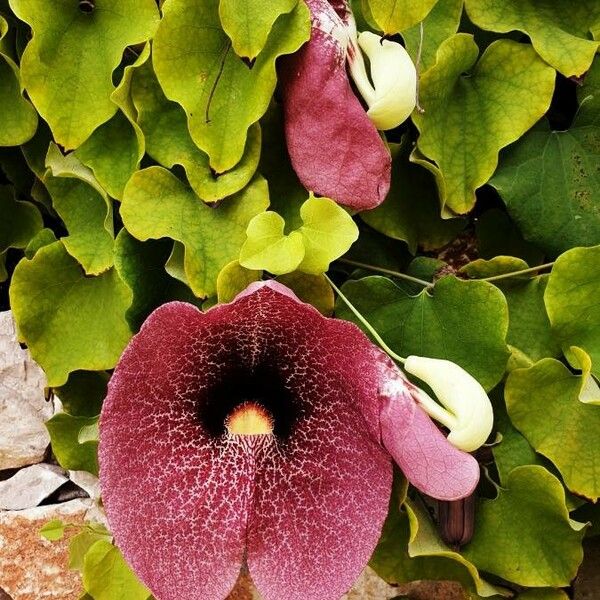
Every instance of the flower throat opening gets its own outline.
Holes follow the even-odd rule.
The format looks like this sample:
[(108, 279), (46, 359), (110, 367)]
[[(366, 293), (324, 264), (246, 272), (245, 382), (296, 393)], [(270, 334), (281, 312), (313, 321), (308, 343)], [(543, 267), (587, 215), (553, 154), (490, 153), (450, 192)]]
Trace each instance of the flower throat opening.
[(272, 433), (282, 439), (288, 438), (299, 415), (299, 401), (285, 383), (282, 374), (277, 367), (265, 361), (252, 370), (236, 366), (225, 369), (219, 380), (203, 393), (198, 416), (206, 429), (214, 436), (220, 436), (227, 432), (237, 434), (254, 435)]

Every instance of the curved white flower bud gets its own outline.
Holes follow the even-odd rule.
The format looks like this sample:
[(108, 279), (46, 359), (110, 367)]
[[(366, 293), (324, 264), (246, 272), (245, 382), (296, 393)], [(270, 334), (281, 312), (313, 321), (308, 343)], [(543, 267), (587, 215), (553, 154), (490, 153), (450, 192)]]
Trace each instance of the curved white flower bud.
[(381, 130), (392, 129), (407, 119), (416, 106), (417, 73), (414, 64), (406, 51), (400, 44), (387, 40), (371, 32), (363, 32), (358, 37), (358, 45), (369, 58), (371, 79), (369, 79), (363, 57), (356, 44), (356, 37), (351, 34), (348, 52), (348, 60), (350, 73), (360, 93), (369, 107), (367, 114), (376, 127)]
[(405, 370), (428, 384), (445, 408), (436, 402), (423, 390), (416, 390), (415, 399), (430, 416), (450, 429), (447, 440), (458, 448), (468, 452), (476, 450), (486, 441), (493, 427), (493, 410), (489, 399), (485, 391), (478, 381), (458, 365), (450, 361), (416, 356), (408, 356), (404, 364)]

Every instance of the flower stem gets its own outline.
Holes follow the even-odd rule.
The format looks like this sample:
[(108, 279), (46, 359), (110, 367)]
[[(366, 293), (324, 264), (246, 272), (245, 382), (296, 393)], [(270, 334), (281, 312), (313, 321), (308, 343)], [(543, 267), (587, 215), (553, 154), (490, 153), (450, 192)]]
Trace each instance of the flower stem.
[(484, 278), (480, 280), (489, 282), (501, 280), (520, 275), (539, 272), (538, 271), (550, 268), (554, 265), (555, 261), (552, 262), (520, 270)]
[(433, 288), (433, 283), (411, 276), (407, 274), (372, 265), (342, 258), (337, 261), (338, 262), (365, 269), (385, 274), (423, 286), (427, 288)]
[(348, 299), (326, 274), (323, 274), (325, 278), (343, 301), (369, 332), (381, 347), (390, 357), (403, 364), (405, 363), (405, 359), (392, 351), (379, 334), (358, 310), (353, 305)]

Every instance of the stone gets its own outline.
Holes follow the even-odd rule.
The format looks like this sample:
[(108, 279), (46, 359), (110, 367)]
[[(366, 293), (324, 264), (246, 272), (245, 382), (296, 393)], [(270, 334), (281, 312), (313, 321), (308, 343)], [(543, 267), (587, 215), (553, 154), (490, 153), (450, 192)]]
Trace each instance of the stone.
[(66, 523), (76, 524), (91, 520), (96, 520), (97, 507), (92, 499), (78, 499), (63, 504), (42, 506), (22, 511), (8, 511), (0, 512), (0, 588), (14, 600), (79, 600), (82, 593), (82, 586), (79, 573), (69, 570), (68, 542), (70, 537), (78, 532), (76, 528), (67, 528), (64, 539), (52, 542), (41, 537), (40, 530), (45, 523), (54, 519), (61, 519)]
[(68, 474), (71, 481), (87, 493), (89, 497), (95, 500), (100, 500), (100, 485), (98, 477), (86, 471), (79, 471), (69, 470)]
[(37, 464), (21, 469), (6, 481), (0, 481), (0, 509), (9, 510), (21, 510), (36, 507), (64, 484), (68, 481), (65, 471), (57, 466), (45, 464)]
[(18, 343), (13, 319), (10, 311), (0, 312), (0, 470), (16, 468), (37, 463), (42, 461), (49, 443), (49, 436), (44, 424), (54, 413), (53, 402), (47, 400), (45, 395), (46, 379), (42, 370), (31, 358), (28, 352), (22, 349)]

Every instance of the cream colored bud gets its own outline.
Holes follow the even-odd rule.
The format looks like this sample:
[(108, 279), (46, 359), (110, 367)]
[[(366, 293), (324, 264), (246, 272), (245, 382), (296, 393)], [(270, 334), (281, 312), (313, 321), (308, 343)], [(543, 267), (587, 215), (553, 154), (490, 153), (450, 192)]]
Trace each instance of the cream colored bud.
[(450, 429), (448, 439), (455, 447), (468, 452), (475, 450), (485, 443), (493, 428), (493, 410), (489, 399), (485, 391), (478, 381), (456, 363), (446, 360), (414, 356), (408, 356), (404, 364), (405, 370), (427, 384), (433, 391), (444, 408), (423, 391), (419, 389), (414, 397), (429, 415)]

